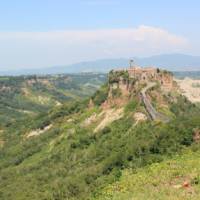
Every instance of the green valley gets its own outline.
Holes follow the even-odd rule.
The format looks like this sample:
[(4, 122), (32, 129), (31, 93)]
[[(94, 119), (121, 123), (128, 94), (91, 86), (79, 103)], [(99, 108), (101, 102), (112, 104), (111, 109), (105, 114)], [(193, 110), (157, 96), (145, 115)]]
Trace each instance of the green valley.
[(17, 120), (35, 116), (41, 113), (46, 112), (51, 109), (55, 106), (60, 106), (64, 103), (76, 100), (79, 100), (85, 97), (92, 95), (106, 80), (106, 74), (100, 74), (84, 73), (86, 74), (57, 75), (35, 76), (29, 76), (7, 77), (0, 77), (0, 126), (8, 126)]

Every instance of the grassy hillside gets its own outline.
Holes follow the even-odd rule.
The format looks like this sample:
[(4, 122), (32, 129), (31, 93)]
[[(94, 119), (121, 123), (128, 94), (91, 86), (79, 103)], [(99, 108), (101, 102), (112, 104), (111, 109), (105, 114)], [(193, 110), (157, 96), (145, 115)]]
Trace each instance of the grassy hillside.
[(39, 113), (45, 112), (55, 106), (58, 106), (69, 101), (77, 100), (92, 95), (106, 80), (106, 75), (102, 74), (78, 74), (76, 75), (70, 75), (48, 76), (39, 76), (41, 77), (33, 76), (5, 77), (0, 77), (0, 125), (8, 125), (12, 123), (18, 119), (24, 119), (30, 116), (33, 116)]
[[(200, 111), (198, 107), (190, 103), (183, 97), (177, 94), (166, 95), (163, 101), (168, 112), (172, 117), (170, 123), (163, 123), (159, 121), (151, 121), (148, 117), (143, 104), (139, 96), (139, 90), (133, 89), (133, 93), (129, 96), (124, 97), (119, 89), (114, 89), (112, 93), (114, 100), (110, 95), (110, 85), (105, 85), (92, 96), (92, 102), (87, 100), (67, 103), (59, 107), (55, 107), (51, 110), (29, 120), (21, 120), (16, 123), (11, 124), (6, 131), (0, 133), (0, 140), (1, 144), (0, 153), (0, 199), (13, 200), (35, 200), (39, 199), (44, 200), (64, 200), (68, 199), (73, 200), (84, 200), (94, 198), (110, 198), (105, 191), (109, 190), (111, 194), (116, 193), (112, 189), (113, 184), (120, 184), (127, 172), (131, 176), (135, 176), (132, 171), (140, 173), (140, 170), (147, 170), (149, 165), (160, 162), (162, 167), (166, 165), (161, 162), (173, 157), (176, 153), (182, 155), (185, 148), (189, 148), (195, 142), (194, 137), (194, 131), (200, 129)], [(158, 86), (150, 91), (150, 96), (154, 93), (162, 95)], [(196, 174), (190, 180), (195, 180)], [(127, 192), (127, 198), (132, 197)], [(137, 85), (138, 89), (143, 85)], [(158, 170), (156, 167), (155, 174)], [(168, 174), (164, 175), (169, 178)], [(140, 190), (137, 191), (139, 196)]]
[(141, 169), (133, 170), (129, 169), (123, 171), (120, 180), (108, 186), (101, 191), (94, 199), (97, 200), (122, 200), (124, 199), (129, 200), (133, 199), (138, 200), (143, 199), (154, 200), (158, 199), (165, 200), (178, 200), (182, 199), (187, 200), (195, 200), (200, 199), (200, 157), (199, 158), (200, 150), (199, 145), (197, 146), (198, 150), (192, 151), (189, 149), (185, 150), (181, 155), (177, 155), (172, 158), (174, 159), (167, 159), (160, 163), (156, 163)]

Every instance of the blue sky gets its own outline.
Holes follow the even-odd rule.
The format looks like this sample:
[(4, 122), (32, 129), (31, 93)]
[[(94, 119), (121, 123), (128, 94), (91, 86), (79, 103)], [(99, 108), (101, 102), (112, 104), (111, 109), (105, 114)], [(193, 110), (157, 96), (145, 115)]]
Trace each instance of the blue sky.
[(195, 55), (200, 55), (200, 41), (199, 37), (200, 33), (200, 28), (199, 24), (200, 20), (200, 0), (113, 0), (11, 0), (0, 0), (0, 70), (41, 67), (45, 67), (57, 65), (63, 65), (81, 61), (92, 60), (104, 58), (112, 58), (138, 56), (149, 56), (154, 54), (171, 53), (183, 53)]

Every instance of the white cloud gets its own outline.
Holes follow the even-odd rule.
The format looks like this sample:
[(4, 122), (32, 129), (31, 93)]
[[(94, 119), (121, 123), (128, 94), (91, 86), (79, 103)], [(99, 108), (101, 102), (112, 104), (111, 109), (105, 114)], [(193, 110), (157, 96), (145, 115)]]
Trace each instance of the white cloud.
[(160, 28), (141, 25), (137, 28), (123, 29), (99, 30), (89, 30), (85, 31), (81, 30), (75, 30), (44, 32), (0, 32), (0, 53), (1, 57), (0, 62), (0, 70), (6, 67), (13, 68), (19, 68), (49, 66), (67, 64), (87, 60), (92, 60), (100, 58), (110, 58), (140, 56), (145, 56), (164, 53), (183, 52), (188, 48), (189, 42), (184, 37), (178, 36)]

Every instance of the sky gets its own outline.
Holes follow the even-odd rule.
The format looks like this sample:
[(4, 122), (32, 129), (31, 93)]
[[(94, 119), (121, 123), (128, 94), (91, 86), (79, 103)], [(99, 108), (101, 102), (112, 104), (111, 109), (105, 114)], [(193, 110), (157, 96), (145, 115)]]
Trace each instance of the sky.
[(181, 53), (200, 56), (200, 28), (199, 24), (200, 20), (200, 0), (90, 0), (0, 0), (0, 71), (4, 70), (36, 68), (71, 64), (77, 62), (109, 58), (116, 58), (143, 57), (161, 54)]

